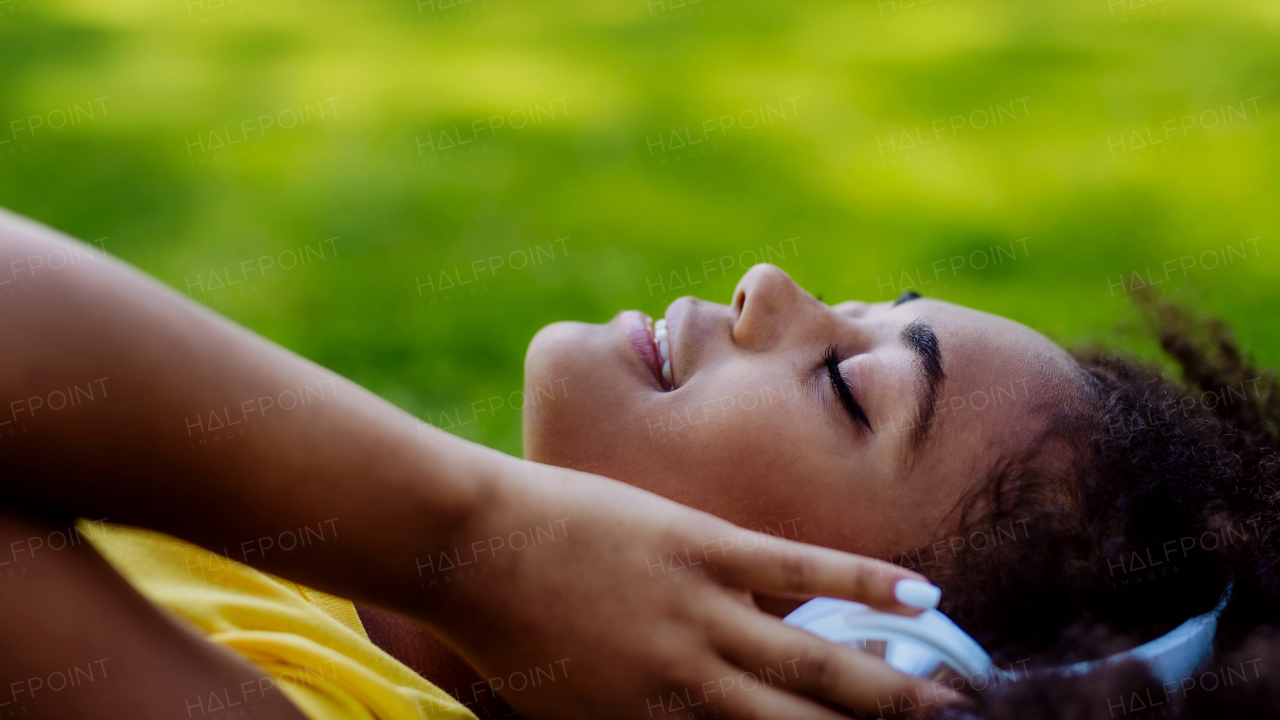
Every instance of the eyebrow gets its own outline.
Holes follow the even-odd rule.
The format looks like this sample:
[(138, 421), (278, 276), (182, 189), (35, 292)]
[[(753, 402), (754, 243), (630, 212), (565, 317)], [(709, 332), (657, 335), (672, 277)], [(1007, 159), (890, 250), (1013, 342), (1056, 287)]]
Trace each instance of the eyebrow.
[(920, 371), (920, 377), (918, 383), (918, 399), (914, 430), (910, 442), (910, 448), (913, 453), (917, 453), (928, 438), (934, 420), (936, 404), (942, 385), (946, 378), (942, 363), (942, 357), (937, 337), (931, 327), (922, 319), (916, 319), (904, 327), (899, 334), (899, 339), (905, 346), (916, 354)]

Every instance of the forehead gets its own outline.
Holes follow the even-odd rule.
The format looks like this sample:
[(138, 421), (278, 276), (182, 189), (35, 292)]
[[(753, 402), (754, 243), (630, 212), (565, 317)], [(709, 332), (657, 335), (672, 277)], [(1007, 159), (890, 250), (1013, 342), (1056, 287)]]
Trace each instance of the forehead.
[(847, 303), (838, 307), (851, 315), (884, 322), (887, 326), (902, 326), (914, 320), (922, 320), (932, 328), (938, 337), (948, 378), (963, 382), (1012, 371), (1022, 374), (1029, 373), (1046, 381), (1056, 376), (1064, 378), (1070, 374), (1075, 364), (1066, 351), (1038, 332), (1010, 319), (936, 299), (919, 298), (896, 306), (889, 302), (875, 304)]
[(917, 468), (936, 473), (980, 473), (998, 456), (1035, 436), (1043, 421), (1037, 407), (1067, 404), (1075, 393), (1076, 364), (1067, 352), (1039, 333), (1012, 320), (946, 302), (922, 298), (882, 310), (882, 319), (895, 325), (921, 320), (929, 324), (937, 335), (946, 379), (935, 408), (938, 435), (930, 441)]
[(899, 306), (891, 311), (923, 319), (931, 325), (938, 336), (949, 381), (953, 379), (958, 387), (953, 390), (977, 390), (1011, 380), (1019, 381), (1038, 388), (1042, 398), (1048, 400), (1046, 393), (1069, 392), (1077, 371), (1076, 363), (1065, 350), (1038, 332), (1010, 319), (942, 301), (922, 298)]

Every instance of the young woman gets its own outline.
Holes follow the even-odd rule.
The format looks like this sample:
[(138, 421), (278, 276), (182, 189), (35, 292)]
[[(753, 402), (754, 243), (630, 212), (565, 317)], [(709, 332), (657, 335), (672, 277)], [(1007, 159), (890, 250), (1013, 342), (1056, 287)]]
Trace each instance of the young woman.
[[(697, 660), (687, 625), (631, 620), (645, 608), (740, 575), (726, 551), (762, 541), (735, 528), (692, 555), (687, 538), (629, 554), (645, 573), (621, 592), (604, 592), (619, 576), (604, 569), (633, 542), (631, 533), (594, 526), (559, 538), (555, 521), (644, 524), (618, 510), (652, 495), (595, 492), (567, 516), (539, 487), (571, 490), (546, 469), (555, 466), (616, 478), (748, 528), (898, 562), (930, 574), (947, 590), (941, 607), (1006, 663), (1051, 664), (1095, 656), (1152, 638), (1213, 606), (1231, 578), (1234, 590), (1221, 626), (1218, 663), (1227, 663), (1273, 608), (1266, 564), (1275, 470), (1273, 377), (1252, 373), (1219, 329), (1213, 355), (1202, 354), (1181, 324), (1161, 336), (1195, 382), (1223, 400), (1212, 404), (1124, 361), (1099, 355), (1073, 356), (1014, 321), (907, 294), (894, 303), (823, 305), (771, 266), (759, 266), (742, 278), (728, 307), (681, 298), (657, 324), (637, 313), (623, 313), (606, 325), (555, 324), (532, 341), (526, 364), (525, 448), (531, 477), (495, 504), (507, 522), (481, 521), (414, 549), (415, 572), (405, 579), (404, 536), (362, 525), (401, 528), (430, 513), (398, 510), (411, 483), (380, 483), (342, 496), (369, 509), (355, 512), (357, 543), (344, 538), (328, 553), (259, 554), (245, 559), (281, 574), (425, 620), (484, 673), (488, 685), (421, 626), (362, 604), (358, 613), (368, 637), (484, 716), (505, 714), (487, 686), (534, 714), (591, 706), (610, 716), (808, 716), (780, 704), (743, 706), (744, 698), (783, 703), (788, 682), (852, 709), (873, 710), (907, 691), (902, 679), (824, 660), (810, 645), (791, 654), (762, 653), (766, 624), (720, 644), (716, 652), (737, 667), (706, 684), (666, 679), (648, 684), (642, 708), (616, 694), (636, 647), (663, 647), (673, 668)], [(264, 491), (285, 501), (218, 508), (218, 522), (241, 525), (232, 533), (106, 501), (90, 483), (70, 487), (93, 498), (110, 520), (145, 524), (217, 548), (258, 528), (316, 524), (322, 507), (295, 478), (316, 476), (327, 493), (351, 482), (333, 474), (334, 456), (279, 459), (279, 448), (248, 454), (229, 443), (217, 451), (255, 482), (223, 492), (238, 501)], [(963, 710), (932, 688), (914, 714), (1115, 716), (1117, 694), (1153, 690), (1140, 667), (1099, 680), (1044, 676), (983, 691)], [(749, 625), (750, 597), (737, 604), (674, 612), (719, 638)], [(189, 497), (171, 488), (174, 465), (161, 446), (162, 472), (129, 457), (111, 467), (151, 476), (156, 506), (171, 511)], [(1146, 577), (1132, 559), (1141, 550), (1149, 560), (1172, 539), (1181, 552), (1173, 574)], [(553, 662), (585, 657), (595, 674), (616, 683), (603, 691), (558, 675)], [(756, 604), (779, 615), (822, 588), (779, 599), (778, 585), (753, 585)], [(374, 432), (359, 433), (358, 468), (383, 466), (387, 447)], [(147, 581), (126, 540), (103, 548), (137, 585)], [(527, 595), (494, 599), (488, 574), (534, 581)], [(262, 424), (286, 444), (329, 419), (315, 402), (306, 428)], [(526, 528), (538, 547), (499, 554), (492, 541)], [(130, 309), (190, 316), (157, 291)], [(576, 628), (607, 641), (607, 651), (570, 651)], [(131, 418), (155, 436), (167, 433), (149, 418), (179, 409), (150, 406)], [(1248, 691), (1265, 698), (1272, 675), (1260, 659)], [(196, 353), (186, 353), (206, 384), (222, 376)], [(524, 671), (543, 680), (534, 698), (513, 682)], [(198, 402), (220, 409), (241, 398), (226, 390)], [(1200, 712), (1186, 688), (1167, 707)], [(308, 565), (336, 559), (350, 579)], [(453, 448), (457, 441), (428, 433), (427, 446)], [(480, 452), (453, 462), (495, 467)], [(536, 390), (558, 382), (566, 392), (541, 399)], [(743, 669), (781, 682), (746, 684)], [(249, 523), (238, 514), (286, 516)], [(1209, 547), (1206, 530), (1232, 542)], [(185, 460), (179, 472), (212, 473)], [(30, 472), (50, 459), (26, 455)], [(479, 611), (470, 623), (457, 618), (473, 605)], [(619, 633), (601, 632), (601, 612)], [(383, 434), (408, 433), (408, 428), (378, 427)], [(18, 497), (40, 495), (21, 483)], [(150, 373), (174, 366), (151, 362)]]

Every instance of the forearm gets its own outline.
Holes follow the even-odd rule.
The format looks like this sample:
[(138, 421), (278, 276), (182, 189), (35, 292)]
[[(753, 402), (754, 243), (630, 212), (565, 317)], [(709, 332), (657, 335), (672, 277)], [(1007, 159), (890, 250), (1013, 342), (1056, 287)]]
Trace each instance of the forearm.
[[(7, 717), (181, 718), (203, 707), (210, 697), (221, 698), (263, 720), (303, 720), (279, 686), (244, 659), (196, 634), (192, 629), (151, 604), (86, 543), (0, 562), (4, 591), (0, 593), (0, 631), (5, 651), (0, 653), (0, 715)], [(20, 516), (0, 507), (0, 548), (25, 547), (34, 539), (50, 538), (66, 531), (68, 526)]]
[[(391, 606), (415, 585), (414, 560), (445, 544), (492, 491), (494, 478), (520, 462), (431, 429), (366, 390), (226, 320), (130, 268), (34, 224), (0, 214), (0, 283), (0, 327), (5, 359), (0, 364), (0, 447), (5, 467), (0, 490), (11, 499), (91, 518), (147, 527), (178, 536), (256, 566), (334, 592)], [(299, 546), (287, 550), (289, 532), (303, 536)]]

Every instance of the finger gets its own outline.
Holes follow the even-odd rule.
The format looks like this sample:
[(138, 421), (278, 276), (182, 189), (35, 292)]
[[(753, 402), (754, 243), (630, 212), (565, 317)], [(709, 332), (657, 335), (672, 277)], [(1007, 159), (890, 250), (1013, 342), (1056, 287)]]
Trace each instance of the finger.
[[(662, 709), (674, 718), (676, 712), (682, 712), (681, 718), (688, 716), (688, 712), (703, 709), (711, 709), (734, 720), (848, 720), (846, 716), (801, 696), (761, 680), (755, 673), (718, 660), (717, 677), (710, 679), (693, 692), (692, 699), (687, 698)], [(699, 708), (694, 702), (704, 707)]]
[(729, 718), (748, 720), (791, 720), (796, 719), (811, 720), (849, 720), (847, 716), (829, 709), (801, 696), (769, 686), (758, 686), (751, 690), (725, 695), (723, 705)]
[(853, 710), (881, 715), (892, 715), (923, 709), (935, 709), (961, 699), (951, 689), (899, 672), (873, 656), (828, 641), (737, 604), (726, 602), (711, 621), (712, 641), (724, 656), (743, 668), (754, 669), (763, 682), (822, 699)]
[(890, 563), (757, 533), (744, 531), (735, 546), (724, 551), (723, 583), (766, 594), (808, 598), (822, 596), (858, 601), (880, 610), (908, 615), (916, 615), (937, 605), (941, 591), (918, 574)]

